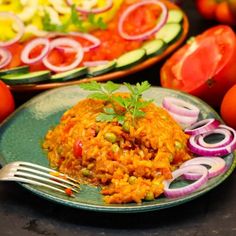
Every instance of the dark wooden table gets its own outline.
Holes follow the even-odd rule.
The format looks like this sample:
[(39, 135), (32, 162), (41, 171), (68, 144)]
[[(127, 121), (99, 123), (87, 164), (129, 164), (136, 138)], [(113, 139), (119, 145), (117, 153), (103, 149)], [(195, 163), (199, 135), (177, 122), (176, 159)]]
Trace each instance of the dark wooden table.
[[(234, 172), (225, 182), (213, 190), (201, 197), (185, 204), (175, 207), (158, 211), (144, 213), (128, 214), (116, 214), (100, 213), (80, 210), (60, 205), (46, 200), (34, 195), (15, 183), (0, 183), (0, 235), (19, 235), (28, 236), (32, 235), (39, 236), (72, 236), (76, 235), (83, 236), (91, 236), (95, 235), (104, 236), (122, 236), (126, 235), (133, 236), (230, 236), (236, 236), (236, 173)], [(196, 11), (192, 0), (184, 0), (183, 7), (190, 20), (190, 26), (189, 36), (195, 35), (214, 24), (216, 22), (207, 22), (202, 19)], [(137, 74), (121, 79), (133, 83), (144, 80), (149, 80), (152, 85), (159, 85), (159, 69), (163, 62)], [(29, 96), (15, 95), (19, 106), (30, 97)]]

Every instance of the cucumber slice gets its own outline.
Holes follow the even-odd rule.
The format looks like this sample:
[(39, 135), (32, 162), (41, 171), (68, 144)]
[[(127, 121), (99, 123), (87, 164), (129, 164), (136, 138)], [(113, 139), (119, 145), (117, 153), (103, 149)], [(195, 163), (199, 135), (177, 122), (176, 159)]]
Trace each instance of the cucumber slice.
[(126, 53), (122, 55), (117, 59), (116, 64), (116, 69), (125, 69), (133, 66), (141, 62), (146, 56), (146, 50), (141, 48), (142, 49), (137, 49)]
[(149, 57), (155, 56), (161, 54), (166, 48), (166, 44), (163, 40), (159, 39), (155, 39), (153, 40), (148, 42), (144, 44), (142, 48), (144, 48), (146, 51), (146, 55)]
[(17, 67), (9, 69), (0, 70), (0, 76), (2, 76), (10, 74), (19, 74), (28, 73), (29, 71), (29, 66), (19, 66), (21, 67)]
[(10, 85), (27, 84), (37, 83), (40, 82), (50, 79), (50, 71), (46, 70), (42, 71), (38, 71), (24, 74), (12, 74), (1, 76), (0, 79), (6, 83)]
[(87, 74), (88, 70), (87, 67), (81, 67), (68, 71), (64, 72), (55, 74), (51, 76), (50, 80), (51, 82), (55, 82), (66, 81), (74, 79), (86, 74)]
[(106, 64), (92, 67), (89, 67), (88, 72), (89, 76), (96, 76), (104, 74), (111, 71), (112, 70), (116, 67), (116, 61), (111, 61), (107, 63)]
[(155, 35), (155, 38), (163, 40), (164, 42), (168, 44), (172, 43), (178, 38), (182, 31), (182, 26), (180, 24), (176, 23), (167, 23), (169, 24), (165, 24)]
[(177, 9), (171, 9), (173, 10), (169, 10), (168, 14), (167, 23), (181, 23), (183, 19), (184, 15), (182, 11)]

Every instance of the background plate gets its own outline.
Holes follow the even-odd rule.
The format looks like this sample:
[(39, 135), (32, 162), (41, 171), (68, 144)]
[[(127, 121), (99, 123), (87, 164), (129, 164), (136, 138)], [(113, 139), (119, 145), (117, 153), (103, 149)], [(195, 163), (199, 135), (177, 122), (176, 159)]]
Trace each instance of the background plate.
[[(47, 130), (58, 124), (60, 118), (64, 111), (74, 105), (81, 99), (87, 96), (88, 92), (80, 89), (78, 85), (74, 85), (55, 89), (42, 93), (29, 101), (16, 110), (0, 127), (0, 161), (2, 165), (15, 161), (28, 161), (48, 167), (49, 166), (46, 154), (41, 148), (41, 144)], [(124, 213), (135, 212), (152, 211), (175, 206), (191, 200), (204, 194), (223, 182), (233, 171), (236, 165), (235, 156), (235, 152), (225, 157), (229, 169), (223, 174), (210, 180), (199, 190), (187, 196), (176, 199), (169, 199), (164, 197), (160, 197), (154, 201), (144, 202), (139, 205), (133, 203), (127, 204), (109, 205), (104, 203), (98, 188), (87, 186), (82, 186), (81, 192), (74, 198), (70, 198), (63, 194), (58, 194), (52, 191), (37, 187), (24, 184), (21, 185), (34, 193), (49, 200), (69, 206), (77, 208), (96, 211)], [(157, 87), (153, 87), (144, 94), (144, 98), (153, 98), (157, 105), (160, 105), (163, 97), (171, 95), (185, 100), (200, 107), (202, 119), (213, 117), (220, 119), (217, 113), (205, 103), (199, 99), (181, 92)]]
[[(125, 70), (122, 70), (108, 73), (103, 75), (90, 78), (82, 78), (78, 80), (68, 81), (67, 82), (49, 83), (34, 84), (9, 86), (11, 90), (16, 92), (33, 91), (41, 91), (66, 85), (71, 85), (78, 84), (84, 82), (88, 82), (93, 80), (100, 81), (114, 80), (115, 79), (121, 78), (145, 69), (159, 62), (170, 54), (182, 44), (186, 38), (187, 35), (189, 30), (189, 22), (187, 17), (184, 13), (184, 18), (182, 23), (183, 27), (183, 30), (181, 36), (172, 44), (161, 54), (157, 56), (147, 59), (141, 63), (135, 66)], [(162, 0), (168, 7), (170, 9), (179, 9), (179, 7), (168, 1), (164, 0)]]

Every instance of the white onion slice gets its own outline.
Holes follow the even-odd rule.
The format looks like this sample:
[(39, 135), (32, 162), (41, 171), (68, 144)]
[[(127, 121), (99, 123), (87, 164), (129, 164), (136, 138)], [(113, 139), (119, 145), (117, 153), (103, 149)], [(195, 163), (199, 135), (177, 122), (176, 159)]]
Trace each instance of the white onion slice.
[(184, 127), (185, 125), (185, 127), (193, 124), (198, 120), (198, 116), (192, 117), (194, 116), (185, 116), (176, 114), (167, 110), (168, 112), (176, 122), (178, 122), (180, 125)]
[(0, 69), (3, 68), (9, 64), (12, 58), (12, 56), (11, 52), (4, 48), (0, 48)]
[[(86, 14), (92, 13), (95, 14), (101, 13), (107, 11), (112, 8), (113, 4), (113, 0), (107, 0), (107, 2), (105, 6), (98, 8), (91, 8), (91, 9), (79, 7), (80, 6), (76, 6), (76, 10), (79, 12)], [(70, 6), (74, 5), (74, 1), (72, 0), (67, 0), (67, 4)]]
[(192, 104), (181, 99), (176, 98), (172, 97), (164, 97), (162, 103), (163, 107), (169, 111), (177, 114), (180, 115), (194, 117), (198, 116), (200, 112), (199, 108)]
[[(128, 40), (143, 40), (155, 33), (166, 23), (168, 15), (168, 11), (166, 5), (160, 1), (158, 0), (147, 0), (143, 1), (138, 1), (138, 2), (133, 4), (126, 9), (120, 17), (118, 25), (118, 31), (121, 37)], [(123, 26), (126, 19), (129, 14), (141, 6), (145, 5), (148, 4), (155, 4), (160, 6), (162, 10), (162, 12), (160, 18), (157, 22), (156, 26), (150, 30), (144, 33), (137, 35), (130, 35), (125, 32), (124, 31)]]
[(83, 49), (80, 43), (72, 39), (67, 38), (63, 37), (64, 38), (58, 38), (51, 41), (50, 46), (50, 50), (52, 50), (57, 47), (68, 47), (73, 49), (76, 53), (75, 59), (71, 64), (62, 66), (58, 66), (54, 65), (49, 61), (47, 56), (43, 58), (43, 64), (49, 69), (55, 72), (63, 72), (71, 70), (77, 67), (80, 63), (83, 58), (84, 52), (83, 54)]
[(11, 19), (13, 22), (12, 27), (16, 28), (17, 32), (14, 38), (11, 39), (7, 41), (0, 41), (0, 47), (4, 47), (9, 46), (16, 42), (20, 40), (24, 33), (24, 25), (20, 18), (18, 17), (14, 14), (10, 12), (0, 12), (0, 20), (2, 17), (3, 21), (5, 19)]
[(222, 156), (227, 155), (235, 150), (236, 150), (236, 131), (233, 129), (225, 125), (219, 125), (218, 128), (226, 129), (226, 130), (230, 131), (230, 133), (232, 137), (231, 141), (227, 144), (223, 146), (217, 147), (204, 147), (200, 145), (199, 144), (197, 140), (198, 140), (198, 135), (193, 135), (189, 138), (188, 142), (188, 146), (191, 151), (196, 154), (203, 156)]
[[(50, 45), (50, 41), (46, 38), (35, 38), (26, 45), (22, 51), (21, 56), (21, 60), (26, 64), (33, 64), (41, 60), (46, 56), (49, 51)], [(41, 52), (38, 56), (34, 58), (30, 58), (29, 56), (31, 51), (36, 47), (40, 45), (44, 45), (44, 47)]]
[(85, 52), (90, 51), (90, 50), (95, 48), (99, 46), (101, 43), (100, 39), (99, 39), (96, 37), (90, 34), (86, 33), (75, 32), (71, 32), (68, 34), (76, 37), (80, 37), (85, 39), (93, 43), (92, 45), (88, 46), (83, 46), (83, 48)]
[(210, 119), (205, 119), (195, 123), (191, 126), (185, 129), (185, 133), (192, 135), (195, 135), (207, 132), (212, 130), (216, 128), (220, 125), (220, 121), (217, 120), (213, 118), (208, 118)]
[[(194, 158), (189, 160), (183, 163), (180, 167), (181, 168), (191, 165), (206, 165), (210, 167), (208, 170), (208, 178), (212, 178), (221, 174), (225, 172), (226, 168), (226, 163), (224, 159), (220, 157), (196, 157)], [(202, 176), (201, 175), (194, 173), (189, 172), (185, 174), (184, 175), (185, 179), (194, 180), (198, 179)]]
[[(173, 172), (172, 173), (172, 179), (163, 181), (164, 187), (164, 195), (169, 198), (175, 198), (187, 195), (199, 189), (202, 185), (206, 183), (208, 179), (208, 172), (207, 168), (201, 165), (191, 165), (181, 168), (178, 169)], [(186, 186), (178, 188), (170, 188), (171, 183), (176, 179), (181, 176), (189, 172), (194, 173), (201, 175), (201, 176), (199, 179), (192, 183)]]
[[(230, 132), (230, 131), (220, 128), (222, 129), (215, 129), (206, 133), (199, 135), (197, 140), (198, 144), (204, 147), (209, 148), (220, 147), (224, 146), (228, 144), (232, 141), (233, 138)], [(207, 143), (205, 140), (205, 138), (213, 134), (221, 134), (225, 137), (220, 141), (215, 143)]]

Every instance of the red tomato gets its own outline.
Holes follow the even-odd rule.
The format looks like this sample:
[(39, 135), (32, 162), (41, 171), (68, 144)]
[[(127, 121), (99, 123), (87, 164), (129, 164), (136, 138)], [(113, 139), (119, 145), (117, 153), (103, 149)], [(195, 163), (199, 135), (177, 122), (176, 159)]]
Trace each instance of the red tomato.
[(15, 106), (14, 99), (10, 91), (6, 85), (0, 80), (0, 123), (11, 113), (14, 111)]
[(76, 140), (78, 141), (75, 141), (73, 148), (73, 152), (75, 157), (77, 158), (81, 158), (82, 156), (82, 142), (80, 140)]
[(215, 0), (196, 0), (196, 6), (198, 10), (204, 18), (209, 19), (214, 19), (215, 15), (216, 7), (217, 9), (217, 4)]
[(22, 44), (18, 43), (15, 43), (10, 46), (8, 46), (8, 50), (10, 51), (12, 55), (12, 59), (10, 63), (6, 68), (12, 68), (17, 67), (22, 65), (22, 64), (20, 56), (21, 58), (21, 52), (24, 46)]
[(181, 90), (201, 98), (213, 106), (219, 106), (224, 95), (231, 86), (236, 83), (236, 68), (235, 64), (236, 58), (236, 38), (234, 32), (229, 26), (220, 25), (211, 28), (196, 37), (190, 45), (190, 43), (185, 45), (181, 48), (168, 59), (161, 69), (161, 86)]
[(235, 129), (236, 129), (236, 84), (230, 88), (225, 94), (221, 104), (220, 111), (222, 117), (226, 124), (230, 126)]
[(235, 25), (236, 23), (235, 15), (236, 11), (236, 1), (234, 0), (195, 0), (196, 2), (196, 6), (199, 12), (204, 18), (209, 19), (214, 19), (218, 21), (219, 22), (226, 24), (230, 24)]

